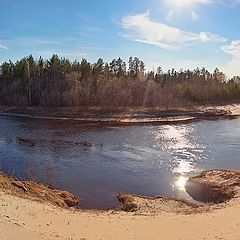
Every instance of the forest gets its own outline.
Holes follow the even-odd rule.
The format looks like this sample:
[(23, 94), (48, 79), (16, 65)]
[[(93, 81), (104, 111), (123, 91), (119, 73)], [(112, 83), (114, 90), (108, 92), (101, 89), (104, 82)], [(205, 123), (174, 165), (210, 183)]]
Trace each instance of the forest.
[(3, 63), (0, 67), (0, 105), (15, 106), (67, 107), (92, 106), (97, 106), (102, 108), (133, 107), (172, 107), (189, 106), (201, 104), (231, 102), (240, 101), (240, 77), (237, 76), (227, 79), (224, 73), (216, 68), (212, 74), (204, 68), (198, 68), (192, 71), (182, 69), (178, 71), (174, 69), (164, 72), (160, 66), (153, 71), (146, 71), (144, 62), (136, 57), (130, 57), (128, 63), (124, 62), (121, 58), (113, 59), (109, 64), (100, 57), (96, 63), (90, 63), (86, 59), (71, 61), (65, 58), (61, 58), (57, 55), (53, 55), (50, 59), (45, 60), (41, 57), (37, 60), (31, 55), (15, 62), (10, 61)]

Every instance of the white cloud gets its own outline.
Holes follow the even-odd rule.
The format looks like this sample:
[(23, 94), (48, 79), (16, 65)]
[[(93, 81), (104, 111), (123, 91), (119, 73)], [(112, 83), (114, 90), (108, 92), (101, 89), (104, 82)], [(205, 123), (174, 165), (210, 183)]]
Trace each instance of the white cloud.
[(199, 18), (198, 14), (196, 12), (192, 11), (191, 13), (191, 17), (193, 21), (197, 21)]
[(170, 10), (172, 11), (169, 11), (166, 17), (166, 21), (170, 22), (171, 21), (173, 20), (174, 15), (174, 11)]
[(5, 49), (5, 50), (9, 49), (7, 46), (0, 44), (0, 49)]
[(209, 4), (215, 2), (215, 0), (186, 0), (184, 1), (189, 1), (193, 3), (205, 4)]
[(229, 76), (240, 75), (240, 40), (234, 40), (236, 41), (232, 41), (231, 44), (222, 46), (221, 49), (221, 50), (227, 54), (231, 55), (232, 57), (231, 61), (230, 61), (224, 66), (222, 68)]
[(223, 51), (226, 53), (233, 55), (234, 57), (238, 57), (240, 54), (240, 40), (234, 40), (236, 41), (232, 41), (231, 44), (222, 46), (221, 49)]
[(227, 39), (216, 34), (215, 34), (208, 32), (201, 32), (200, 31), (199, 36), (202, 42), (210, 42), (208, 41), (216, 42), (220, 42), (222, 43), (227, 41)]
[(121, 35), (133, 41), (140, 42), (157, 46), (164, 49), (174, 50), (186, 46), (201, 42), (222, 42), (226, 41), (226, 39), (215, 34), (207, 32), (194, 33), (190, 32), (159, 22), (151, 20), (148, 12), (144, 13), (126, 16), (122, 18), (121, 26), (125, 29), (125, 33), (121, 33)]
[(170, 6), (175, 5), (173, 6), (179, 7), (183, 7), (190, 6), (198, 4), (210, 4), (220, 1), (218, 0), (165, 0), (166, 4)]
[[(194, 3), (203, 4), (210, 4), (216, 2), (216, 0), (189, 0), (190, 1)], [(185, 0), (187, 1), (189, 1), (187, 0)]]

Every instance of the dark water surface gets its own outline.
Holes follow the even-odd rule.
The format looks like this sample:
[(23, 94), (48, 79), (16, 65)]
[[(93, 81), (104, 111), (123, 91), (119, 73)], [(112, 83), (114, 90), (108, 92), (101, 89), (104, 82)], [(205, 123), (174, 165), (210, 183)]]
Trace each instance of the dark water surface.
[(41, 182), (52, 182), (53, 186), (57, 188), (67, 190), (79, 196), (81, 200), (79, 206), (83, 208), (96, 208), (103, 209), (115, 207), (119, 204), (114, 196), (119, 192), (132, 193), (151, 196), (158, 195), (168, 195), (190, 199), (184, 189), (184, 184), (187, 177), (206, 169), (222, 168), (227, 169), (240, 169), (240, 118), (229, 120), (204, 121), (173, 125), (154, 125), (110, 126), (94, 124), (82, 124), (75, 122), (66, 121), (40, 120), (0, 116), (0, 165), (3, 171), (25, 179), (29, 176), (35, 176)]

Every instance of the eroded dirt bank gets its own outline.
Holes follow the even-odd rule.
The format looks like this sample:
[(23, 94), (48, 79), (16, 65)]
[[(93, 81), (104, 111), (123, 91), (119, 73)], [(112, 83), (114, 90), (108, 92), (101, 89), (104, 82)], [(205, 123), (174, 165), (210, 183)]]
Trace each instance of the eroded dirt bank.
[[(163, 197), (161, 196), (151, 197), (135, 195), (121, 193), (116, 196), (117, 198), (122, 204), (121, 210), (128, 212), (158, 214), (163, 212), (189, 214), (199, 213), (209, 211), (226, 206), (231, 202), (238, 201), (240, 202), (240, 171), (228, 170), (209, 170), (203, 172), (199, 175), (190, 178), (187, 182), (185, 188), (188, 194), (195, 200), (200, 203), (193, 203), (185, 200), (172, 197)], [(5, 175), (4, 173), (0, 172), (0, 191), (1, 191), (7, 194), (15, 195), (15, 196), (48, 203), (63, 208), (75, 207), (78, 203), (79, 199), (69, 192), (60, 190), (52, 189), (47, 186), (31, 181), (22, 181)], [(208, 204), (200, 204), (203, 203), (210, 203)]]
[(200, 175), (190, 178), (187, 182), (185, 188), (188, 193), (194, 200), (209, 204), (197, 204), (191, 203), (183, 199), (179, 199), (168, 197), (150, 197), (126, 194), (119, 194), (117, 197), (119, 201), (123, 203), (122, 210), (131, 212), (144, 213), (158, 214), (164, 212), (180, 213), (185, 214), (189, 214), (202, 213), (212, 211), (218, 208), (222, 208), (234, 203), (235, 204), (240, 205), (240, 171), (222, 170), (210, 170), (202, 172)]
[[(212, 206), (204, 207), (191, 204), (185, 201), (168, 198), (151, 198), (136, 196), (122, 195), (123, 199), (118, 199), (133, 204), (136, 209), (132, 212), (119, 211), (115, 210), (107, 211), (87, 211), (67, 209), (62, 206), (51, 201), (35, 201), (39, 197), (32, 198), (24, 188), (30, 188), (27, 182), (20, 182), (25, 185), (13, 184), (11, 178), (1, 177), (0, 200), (0, 239), (3, 240), (9, 239), (13, 240), (48, 239), (80, 240), (113, 239), (159, 239), (180, 240), (219, 239), (236, 240), (240, 239), (240, 203), (239, 199), (240, 177), (240, 171), (213, 170), (204, 172), (198, 176), (191, 178), (189, 182), (200, 183), (216, 189), (223, 194), (227, 194), (228, 198), (223, 203)], [(23, 197), (23, 193), (28, 196)]]
[(7, 176), (1, 172), (0, 173), (0, 191), (1, 191), (8, 194), (14, 195), (20, 197), (26, 198), (52, 204), (53, 205), (58, 206), (63, 208), (67, 208), (76, 206), (78, 202), (78, 198), (72, 194), (66, 191), (64, 191), (53, 189), (50, 188), (41, 184), (31, 181), (21, 181)]

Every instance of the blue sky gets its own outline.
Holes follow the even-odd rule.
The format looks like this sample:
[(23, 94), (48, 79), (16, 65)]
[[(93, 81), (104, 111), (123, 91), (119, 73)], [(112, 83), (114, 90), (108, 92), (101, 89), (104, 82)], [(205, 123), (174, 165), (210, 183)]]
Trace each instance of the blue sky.
[(30, 54), (37, 58), (41, 56), (47, 58), (55, 53), (73, 60), (85, 58), (92, 62), (96, 61), (101, 56), (106, 62), (121, 56), (127, 62), (129, 56), (139, 56), (146, 64), (148, 69), (159, 66), (166, 70), (173, 67), (177, 69), (184, 68), (206, 67), (212, 71), (216, 66), (229, 75), (240, 75), (240, 0), (131, 0), (116, 1), (112, 0), (43, 0), (39, 1), (27, 0), (0, 0), (0, 63), (10, 59), (14, 61)]

